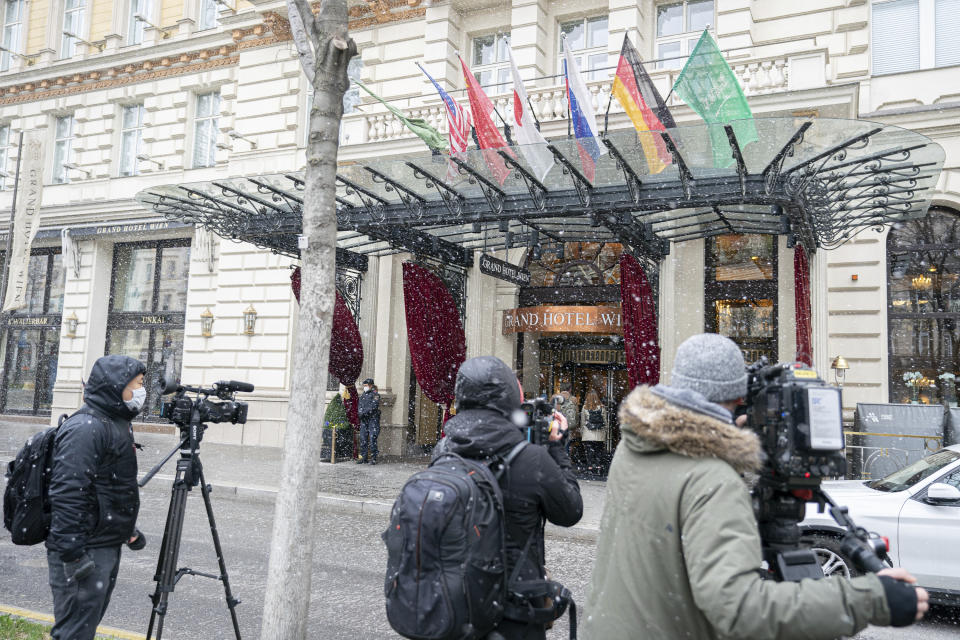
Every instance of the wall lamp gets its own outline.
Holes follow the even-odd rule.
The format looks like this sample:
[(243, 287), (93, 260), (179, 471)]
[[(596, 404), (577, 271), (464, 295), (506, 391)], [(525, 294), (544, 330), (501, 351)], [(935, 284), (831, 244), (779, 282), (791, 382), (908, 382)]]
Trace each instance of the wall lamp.
[(849, 368), (847, 361), (842, 356), (838, 355), (831, 363), (831, 368), (834, 372), (835, 379), (838, 387), (842, 388), (846, 373)]
[(3, 46), (0, 46), (0, 52), (7, 53), (13, 57), (25, 60), (26, 64), (29, 66), (34, 64), (35, 60), (34, 61), (35, 56), (28, 57), (16, 52), (9, 49)]
[(152, 159), (151, 157), (145, 154), (138, 154), (136, 157), (138, 160), (155, 164), (160, 169), (158, 170), (163, 170), (164, 166), (163, 162)]
[(243, 313), (244, 330), (243, 333), (247, 335), (255, 335), (255, 328), (257, 317), (257, 313), (251, 302), (251, 304)]
[(160, 27), (151, 22), (141, 14), (138, 13), (133, 16), (135, 20), (141, 22), (154, 29), (160, 32), (162, 40), (170, 37), (170, 30), (176, 29), (176, 26)]
[(218, 149), (226, 151), (232, 151), (232, 146), (225, 143), (221, 143), (219, 142), (215, 145), (217, 149)]
[(252, 149), (257, 149), (257, 143), (234, 129), (230, 129), (227, 133), (228, 136), (233, 139), (241, 139), (249, 143)]
[(89, 47), (96, 47), (98, 51), (102, 52), (106, 45), (105, 41), (101, 42), (93, 43), (82, 38), (71, 32), (64, 30), (62, 33), (68, 37), (72, 38), (77, 41), (84, 44)]
[(214, 316), (208, 307), (200, 314), (201, 325), (201, 336), (207, 338), (212, 337), (212, 328), (214, 321)]
[(63, 320), (66, 330), (65, 337), (70, 338), (75, 338), (78, 327), (79, 320), (74, 311), (70, 315)]
[(77, 171), (84, 173), (88, 179), (92, 176), (92, 172), (83, 168), (79, 167), (76, 163), (65, 163), (62, 165), (65, 169)]
[(215, 3), (224, 7), (229, 10), (235, 14), (236, 13), (236, 9), (227, 2), (224, 0), (215, 0)]

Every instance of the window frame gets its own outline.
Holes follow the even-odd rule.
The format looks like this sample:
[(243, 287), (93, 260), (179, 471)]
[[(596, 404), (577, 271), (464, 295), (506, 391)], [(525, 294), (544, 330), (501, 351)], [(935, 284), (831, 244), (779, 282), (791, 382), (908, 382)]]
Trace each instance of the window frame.
[[(128, 22), (127, 45), (137, 45), (142, 44), (146, 27), (146, 23), (136, 20), (134, 16), (139, 14), (148, 19), (152, 19), (153, 8), (153, 4), (152, 0), (128, 0)], [(142, 2), (144, 7), (138, 8)]]
[(77, 6), (71, 8), (67, 7), (66, 2), (70, 0), (64, 0), (61, 24), (61, 41), (60, 58), (65, 59), (72, 58), (76, 53), (76, 39), (66, 35), (63, 32), (68, 30), (67, 25), (68, 15), (72, 14), (77, 17), (78, 22), (76, 27), (69, 29), (73, 34), (82, 38), (84, 37), (85, 21), (85, 14), (87, 7), (86, 0), (77, 0)]
[[(122, 105), (120, 111), (120, 143), (118, 146), (119, 151), (118, 163), (118, 177), (128, 177), (140, 175), (139, 161), (136, 157), (142, 153), (142, 146), (143, 138), (145, 109), (143, 103), (135, 103), (137, 104)], [(136, 148), (132, 160), (132, 170), (129, 172), (125, 172), (124, 157), (125, 141), (128, 134), (132, 134), (136, 136)], [(138, 118), (136, 127), (129, 128), (125, 127), (125, 115), (128, 109), (138, 109)]]
[[(470, 39), (470, 51), (471, 71), (479, 84), (486, 89), (491, 89), (486, 92), (490, 95), (496, 95), (507, 93), (512, 85), (512, 74), (509, 57), (506, 47), (509, 46), (510, 31), (491, 33), (483, 33), (475, 35)], [(484, 39), (493, 37), (494, 61), (486, 64), (478, 63), (476, 57), (476, 46), (478, 40)], [(492, 82), (484, 82), (481, 77), (486, 73), (492, 74)], [(503, 59), (499, 58), (501, 47), (503, 43)], [(502, 73), (504, 80), (499, 81)]]
[[(613, 69), (609, 68), (609, 13), (605, 13), (572, 20), (562, 20), (558, 22), (557, 27), (556, 49), (557, 53), (557, 74), (562, 78), (564, 71), (564, 53), (562, 36), (565, 26), (580, 23), (584, 28), (584, 43), (587, 44), (587, 37), (590, 32), (587, 23), (602, 20), (607, 20), (607, 42), (602, 45), (591, 45), (571, 50), (577, 59), (578, 67), (586, 82), (600, 81), (609, 79), (613, 74)], [(597, 67), (592, 67), (589, 63), (590, 56), (602, 55), (604, 61)]]
[[(219, 127), (219, 119), (222, 105), (220, 91), (218, 87), (217, 89), (195, 94), (194, 107), (193, 146), (192, 144), (191, 168), (207, 168), (216, 166), (216, 156)], [(209, 146), (206, 150), (204, 164), (198, 163), (198, 152), (201, 142), (200, 131), (201, 125), (211, 122), (210, 129)], [(215, 97), (215, 105), (209, 115), (200, 116), (200, 106), (202, 98), (210, 96)]]
[[(219, 27), (219, 19), (218, 2), (215, 0), (198, 0), (197, 5), (197, 18), (196, 27), (197, 31), (203, 31)], [(212, 9), (212, 14), (208, 23), (205, 17), (208, 9)]]
[[(0, 56), (0, 72), (9, 71), (13, 56), (10, 52), (14, 54), (22, 54), (23, 40), (23, 32), (24, 14), (26, 10), (26, 0), (4, 0), (3, 5), (3, 20), (0, 26), (0, 40), (3, 46), (11, 52), (4, 51)], [(14, 22), (9, 22), (9, 9), (11, 4), (15, 4), (19, 5), (18, 19)], [(16, 27), (15, 32), (15, 42), (9, 42), (7, 37), (8, 27)]]
[[(52, 180), (52, 184), (68, 184), (71, 182), (68, 169), (64, 165), (72, 162), (73, 151), (72, 144), (76, 136), (76, 120), (74, 112), (66, 115), (56, 116), (54, 123), (54, 144)], [(64, 120), (69, 120), (70, 124), (69, 135), (65, 137), (58, 137), (59, 133), (59, 123)], [(57, 149), (62, 143), (66, 149), (62, 157), (62, 162), (58, 168), (57, 161)]]
[[(673, 0), (657, 3), (654, 8), (653, 24), (654, 46), (654, 56), (656, 60), (656, 69), (674, 69), (678, 70), (683, 66), (684, 58), (690, 55), (703, 30), (689, 30), (689, 6), (705, 0)], [(682, 5), (682, 24), (680, 32), (665, 36), (659, 34), (658, 16), (661, 8)], [(665, 56), (660, 53), (661, 46), (679, 42), (681, 47), (678, 57), (668, 61), (662, 60)], [(713, 17), (708, 30), (715, 37), (717, 9), (715, 0), (711, 0), (713, 4)], [(682, 44), (688, 42), (688, 48), (684, 52)]]
[(948, 68), (960, 65), (960, 62), (938, 65), (936, 61), (936, 17), (938, 0), (913, 0), (917, 3), (918, 11), (918, 64), (916, 68), (882, 72), (875, 72), (875, 56), (878, 48), (874, 30), (874, 11), (876, 7), (905, 0), (872, 0), (870, 4), (870, 27), (869, 31), (870, 47), (870, 76), (884, 77), (899, 74), (927, 70)]

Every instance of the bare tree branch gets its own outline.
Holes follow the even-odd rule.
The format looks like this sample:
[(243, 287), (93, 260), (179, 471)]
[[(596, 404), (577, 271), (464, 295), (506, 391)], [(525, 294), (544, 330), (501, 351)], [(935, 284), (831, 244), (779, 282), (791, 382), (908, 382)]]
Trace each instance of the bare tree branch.
[(315, 57), (312, 45), (312, 39), (316, 28), (315, 19), (311, 9), (310, 4), (307, 0), (287, 0), (288, 15), (291, 31), (298, 53), (301, 65), (304, 70), (309, 82), (313, 85), (316, 76)]

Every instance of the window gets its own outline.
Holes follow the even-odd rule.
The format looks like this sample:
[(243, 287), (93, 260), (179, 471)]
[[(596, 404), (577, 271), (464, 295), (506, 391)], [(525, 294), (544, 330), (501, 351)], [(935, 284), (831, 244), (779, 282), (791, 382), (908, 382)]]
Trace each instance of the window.
[(59, 249), (36, 249), (31, 252), (25, 298), (25, 306), (4, 319), (7, 338), (3, 385), (0, 391), (0, 403), (5, 412), (33, 414), (49, 414), (57, 370), (60, 329), (64, 292), (64, 270)]
[(563, 63), (564, 43), (576, 53), (575, 58), (580, 70), (588, 81), (605, 79), (610, 76), (610, 69), (603, 69), (608, 66), (607, 46), (608, 42), (608, 16), (602, 16), (576, 21), (561, 23), (560, 28), (561, 35), (565, 35), (565, 39), (561, 37), (558, 47), (559, 58), (558, 67), (558, 72), (563, 73)]
[(199, 0), (199, 9), (198, 30), (203, 30), (215, 28), (218, 24), (218, 13), (217, 0)]
[(681, 68), (685, 57), (692, 52), (704, 29), (710, 28), (714, 23), (714, 0), (692, 0), (690, 1), (658, 5), (656, 13), (657, 68)]
[(140, 44), (143, 40), (146, 23), (135, 18), (138, 15), (149, 20), (152, 13), (151, 0), (130, 0), (130, 11), (128, 27), (128, 45)]
[(216, 143), (218, 130), (218, 120), (220, 109), (220, 96), (218, 92), (197, 95), (194, 140), (193, 168), (215, 166)]
[(874, 2), (872, 6), (872, 74), (877, 75), (888, 74), (960, 64), (960, 9), (960, 0), (889, 0)]
[[(11, 52), (19, 53), (21, 49), (22, 25), (25, 0), (6, 0), (3, 4), (3, 26), (2, 41), (3, 47)], [(12, 55), (5, 50), (0, 57), (0, 71), (9, 71)]]
[(184, 328), (190, 258), (190, 241), (186, 239), (115, 245), (110, 303), (108, 319), (106, 353), (128, 355), (144, 362), (147, 368), (144, 385), (147, 390), (146, 415), (156, 418), (159, 412), (160, 398), (155, 391), (169, 361), (175, 374), (179, 375), (182, 360)]
[(483, 86), (488, 94), (500, 94), (508, 91), (512, 80), (509, 59), (507, 50), (510, 33), (489, 35), (474, 38), (472, 44), (472, 70), (479, 83)]
[[(6, 172), (9, 162), (8, 160), (10, 155), (11, 143), (10, 137), (11, 133), (9, 125), (0, 126), (0, 171)], [(7, 188), (6, 177), (0, 177), (0, 190)]]
[(131, 176), (139, 174), (139, 166), (137, 157), (140, 153), (143, 134), (143, 127), (144, 105), (132, 105), (122, 107), (120, 157), (119, 176)]
[[(61, 49), (61, 58), (71, 58), (75, 53), (75, 46), (76, 42), (74, 36), (83, 38), (83, 22), (85, 7), (85, 0), (65, 0), (63, 18), (63, 29)], [(67, 36), (68, 31), (73, 36)]]
[(68, 168), (64, 165), (72, 162), (72, 145), (74, 133), (74, 118), (72, 114), (67, 116), (57, 117), (55, 125), (53, 180), (53, 184), (61, 184), (69, 182)]
[(891, 402), (957, 405), (956, 377), (960, 372), (960, 214), (944, 208), (932, 208), (924, 218), (907, 222), (891, 230), (887, 242), (888, 322), (889, 344), (889, 393)]
[(776, 237), (770, 235), (727, 234), (705, 239), (705, 326), (707, 332), (715, 332), (730, 338), (740, 346), (748, 363), (767, 355), (771, 362), (778, 361), (777, 333), (777, 260)]

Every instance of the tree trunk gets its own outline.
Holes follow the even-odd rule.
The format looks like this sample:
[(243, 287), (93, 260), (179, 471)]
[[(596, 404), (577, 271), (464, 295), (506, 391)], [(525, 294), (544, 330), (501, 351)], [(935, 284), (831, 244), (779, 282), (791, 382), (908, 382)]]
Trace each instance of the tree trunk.
[(261, 631), (261, 640), (297, 640), (306, 639), (311, 587), (313, 551), (315, 538), (314, 519), (318, 489), (317, 467), (319, 459), (335, 292), (336, 203), (334, 190), (343, 95), (348, 87), (347, 64), (356, 51), (355, 43), (347, 38), (347, 0), (326, 0), (315, 20), (305, 0), (287, 0), (290, 13), (297, 12), (301, 23), (293, 32), (301, 52), (306, 44), (314, 53), (314, 95), (311, 111), (303, 210), (303, 232), (308, 244), (301, 251), (302, 274), (298, 332), (295, 341), (292, 379), (279, 492), (277, 496)]

